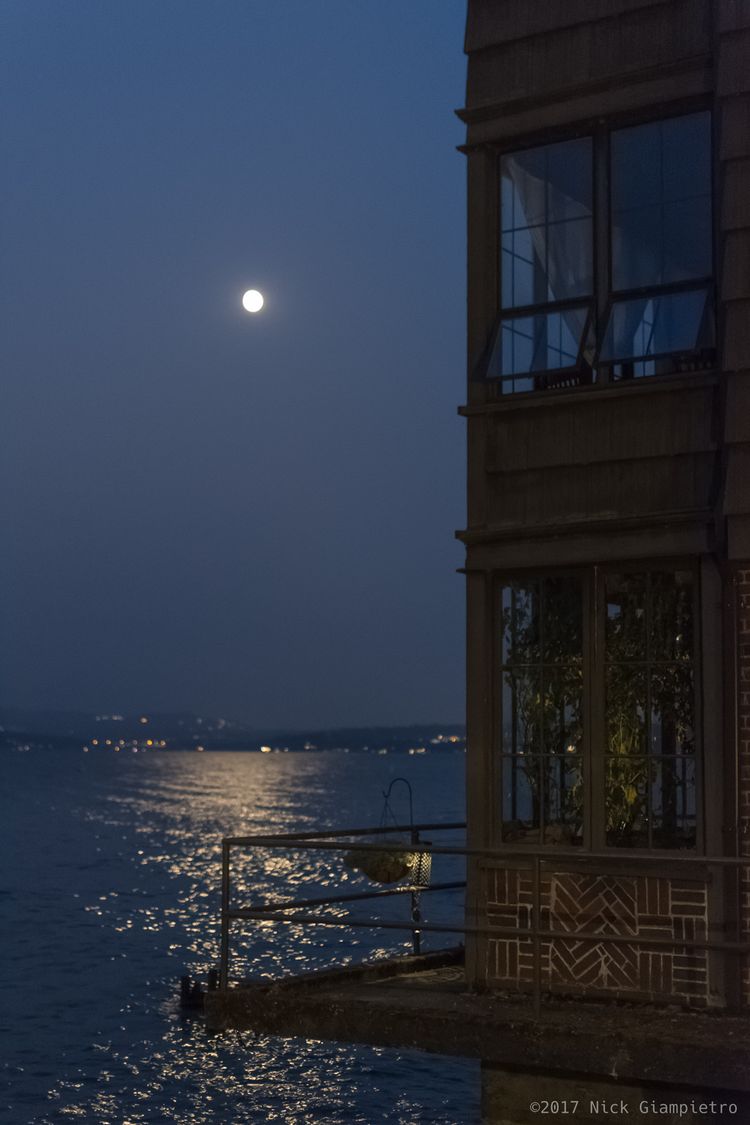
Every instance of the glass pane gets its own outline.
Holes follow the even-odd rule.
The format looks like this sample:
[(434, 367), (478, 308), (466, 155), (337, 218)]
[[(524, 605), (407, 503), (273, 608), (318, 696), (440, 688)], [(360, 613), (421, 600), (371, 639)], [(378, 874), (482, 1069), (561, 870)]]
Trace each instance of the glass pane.
[(614, 291), (660, 285), (663, 281), (662, 272), (662, 218), (661, 209), (657, 207), (639, 207), (613, 216), (612, 238), (613, 252), (612, 282)]
[(505, 155), (501, 159), (502, 197), (503, 208), (502, 229), (519, 229), (562, 219), (590, 217), (592, 210), (593, 186), (592, 173), (591, 138), (583, 138), (531, 148)]
[(696, 793), (694, 760), (685, 758), (665, 758), (651, 763), (651, 806), (652, 812), (653, 846), (666, 848), (685, 847), (694, 847), (696, 843)]
[(547, 283), (546, 300), (554, 302), (590, 295), (593, 289), (592, 223), (587, 219), (559, 221), (547, 229)]
[(503, 321), (500, 333), (495, 343), (488, 373), (489, 377), (505, 376), (533, 370), (534, 354), (534, 326), (532, 321), (527, 318), (520, 318), (512, 321)]
[(582, 738), (583, 734), (581, 706), (582, 694), (582, 673), (580, 668), (572, 668), (563, 672), (550, 674), (545, 671), (544, 678), (543, 743), (544, 753), (564, 756), (582, 751)]
[(502, 708), (502, 752), (526, 755), (538, 753), (541, 749), (539, 672), (533, 668), (524, 672), (505, 673), (503, 677)]
[(505, 757), (502, 761), (503, 783), (502, 816), (503, 826), (502, 837), (505, 842), (532, 837), (538, 839), (538, 831), (540, 824), (540, 759)]
[(612, 250), (613, 284), (616, 290), (653, 286), (708, 276), (712, 273), (711, 181), (710, 162), (711, 158), (710, 113), (704, 112), (615, 131), (611, 137), (612, 223)]
[(679, 755), (695, 754), (694, 707), (695, 694), (692, 670), (689, 665), (681, 664), (656, 666), (652, 671), (651, 684), (651, 754)]
[(547, 217), (546, 183), (547, 167), (550, 155), (554, 164), (554, 150), (559, 146), (541, 146), (501, 156), (502, 205), (501, 226), (503, 231), (525, 229), (544, 224)]
[(611, 153), (611, 200), (613, 216), (639, 209), (657, 209), (663, 193), (660, 174), (662, 158), (660, 122), (640, 126), (630, 127), (612, 132), (610, 137)]
[(617, 846), (648, 847), (648, 761), (644, 758), (608, 758), (606, 766), (606, 808), (607, 844)]
[(646, 733), (646, 673), (643, 669), (627, 665), (609, 665), (606, 670), (606, 697), (605, 701), (608, 748), (610, 754), (625, 757), (647, 754)]
[(677, 283), (712, 276), (712, 213), (704, 198), (693, 198), (674, 202), (666, 209), (637, 208), (619, 215), (612, 232), (614, 257), (617, 264), (613, 266), (613, 288), (617, 291)]
[(646, 656), (646, 601), (647, 581), (645, 573), (606, 574), (606, 659), (612, 661), (631, 661), (644, 660)]
[(661, 661), (678, 660), (691, 661), (693, 656), (693, 575), (690, 571), (673, 572), (653, 572), (651, 576), (650, 631), (650, 659)]
[(663, 263), (661, 282), (668, 284), (713, 275), (712, 252), (712, 213), (704, 198), (693, 198), (673, 202), (664, 215), (662, 232), (663, 236)]
[(535, 318), (535, 331), (542, 331), (539, 343), (541, 350), (537, 352), (535, 363), (545, 370), (555, 370), (577, 365), (581, 346), (581, 339), (586, 317), (586, 310), (575, 309), (565, 313), (548, 313), (543, 317), (544, 329), (539, 329), (539, 318)]
[(624, 361), (700, 350), (712, 346), (713, 336), (707, 287), (694, 290), (616, 301), (612, 305), (599, 358), (604, 362)]
[(503, 318), (494, 346), (486, 375), (491, 378), (575, 367), (577, 364), (589, 307), (584, 305), (557, 312), (544, 312), (525, 317)]
[(539, 274), (539, 263), (536, 256), (530, 230), (525, 229), (518, 231), (508, 231), (502, 233), (502, 291), (506, 305), (516, 306), (529, 305), (545, 300), (542, 287), (542, 295), (536, 294), (534, 286), (535, 274)]
[(711, 196), (711, 113), (703, 112), (670, 119), (661, 122), (661, 143), (663, 147), (662, 173), (664, 197), (669, 202), (693, 196)]
[(562, 758), (544, 759), (545, 795), (545, 824), (544, 843), (570, 844), (582, 843), (583, 827), (583, 780), (581, 759), (573, 754)]
[(538, 664), (540, 659), (539, 637), (540, 629), (539, 585), (536, 581), (525, 584), (515, 584), (504, 586), (501, 593), (502, 609), (502, 661), (504, 665), (519, 664)]
[(587, 138), (538, 147), (503, 156), (501, 160), (502, 290), (502, 308), (509, 308), (591, 294), (593, 282), (592, 226), (592, 171), (591, 140)]
[(582, 586), (580, 578), (573, 576), (545, 578), (542, 585), (543, 595), (543, 659), (545, 663), (554, 663), (565, 662), (582, 657)]

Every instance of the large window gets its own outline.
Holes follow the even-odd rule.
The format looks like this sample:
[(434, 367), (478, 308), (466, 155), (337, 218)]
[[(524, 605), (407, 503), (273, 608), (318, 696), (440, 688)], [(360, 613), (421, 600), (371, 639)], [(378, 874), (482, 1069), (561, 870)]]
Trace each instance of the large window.
[(649, 849), (694, 848), (697, 840), (697, 750), (695, 629), (697, 590), (693, 570), (639, 568), (632, 570), (595, 569), (585, 572), (503, 580), (498, 593), (498, 759), (500, 767), (502, 839), (507, 841)]
[(546, 372), (574, 371), (579, 369), (584, 338), (589, 325), (593, 287), (593, 209), (592, 142), (589, 138), (535, 148), (501, 157), (501, 284), (503, 315), (490, 366), (491, 375), (500, 375), (512, 390), (531, 390)]
[(504, 154), (500, 159), (500, 315), (485, 374), (506, 393), (624, 379), (707, 366), (712, 360), (712, 223), (710, 114), (702, 112)]
[(532, 839), (558, 843), (580, 843), (583, 837), (583, 677), (582, 582), (577, 576), (562, 576), (515, 582), (501, 587), (501, 703), (502, 813), (505, 839)]

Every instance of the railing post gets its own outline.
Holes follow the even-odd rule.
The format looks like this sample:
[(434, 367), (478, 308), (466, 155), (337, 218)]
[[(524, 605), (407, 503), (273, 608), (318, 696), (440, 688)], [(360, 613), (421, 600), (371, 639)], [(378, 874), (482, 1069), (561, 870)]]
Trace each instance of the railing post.
[(534, 1014), (537, 1019), (541, 1017), (541, 940), (539, 934), (541, 919), (540, 856), (535, 854), (533, 862), (532, 913), (533, 967), (533, 994)]
[(230, 844), (224, 839), (222, 845), (222, 874), (221, 897), (221, 928), (219, 982), (219, 987), (224, 990), (228, 988), (229, 964), (229, 929), (230, 921), (229, 916), (230, 894)]
[[(420, 899), (420, 892), (412, 890), (411, 895), (411, 916), (413, 922), (418, 923), (421, 921)], [(413, 954), (416, 956), (421, 954), (421, 931), (415, 928), (412, 933)], [(419, 830), (412, 827), (411, 838), (412, 844), (419, 844)]]

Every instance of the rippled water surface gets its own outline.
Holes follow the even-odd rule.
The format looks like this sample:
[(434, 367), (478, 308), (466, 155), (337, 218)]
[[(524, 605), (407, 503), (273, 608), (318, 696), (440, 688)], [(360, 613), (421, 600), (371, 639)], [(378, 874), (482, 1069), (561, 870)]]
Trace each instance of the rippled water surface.
[[(478, 1121), (479, 1074), (475, 1063), (422, 1054), (302, 1040), (207, 1035), (201, 1020), (181, 1017), (176, 1001), (178, 978), (185, 972), (202, 976), (217, 961), (220, 839), (224, 834), (337, 827), (378, 821), (384, 786), (402, 774), (413, 782), (417, 820), (462, 820), (464, 754), (445, 750), (421, 756), (326, 753), (294, 754), (221, 753), (105, 754), (41, 751), (3, 754), (0, 901), (4, 921), (0, 1117), (13, 1125), (69, 1121), (121, 1124), (147, 1122), (211, 1123), (278, 1122), (438, 1122), (456, 1125)], [(236, 969), (270, 976), (386, 953), (399, 946), (400, 934), (268, 926), (243, 931), (237, 944)], [(321, 885), (361, 889), (332, 853), (300, 854), (265, 852), (248, 859), (238, 881), (242, 895), (310, 894)], [(460, 917), (460, 901), (455, 894), (441, 896), (429, 909), (432, 918)], [(444, 865), (438, 877), (460, 874)], [(432, 945), (450, 944), (450, 937), (438, 936)]]

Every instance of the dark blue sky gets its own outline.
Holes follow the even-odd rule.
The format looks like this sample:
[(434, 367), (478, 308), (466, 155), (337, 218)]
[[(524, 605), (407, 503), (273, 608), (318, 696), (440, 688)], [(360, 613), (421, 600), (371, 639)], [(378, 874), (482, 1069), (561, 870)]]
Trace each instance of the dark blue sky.
[[(463, 555), (452, 534), (464, 521), (464, 430), (454, 410), (464, 396), (464, 170), (456, 108), (463, 103), (463, 0), (5, 0), (0, 11), (2, 358), (1, 470), (3, 514), (1, 700), (8, 704), (124, 711), (190, 709), (278, 727), (461, 720), (463, 712), (463, 579), (455, 573)], [(248, 286), (264, 291), (267, 309), (252, 317), (238, 303)]]

